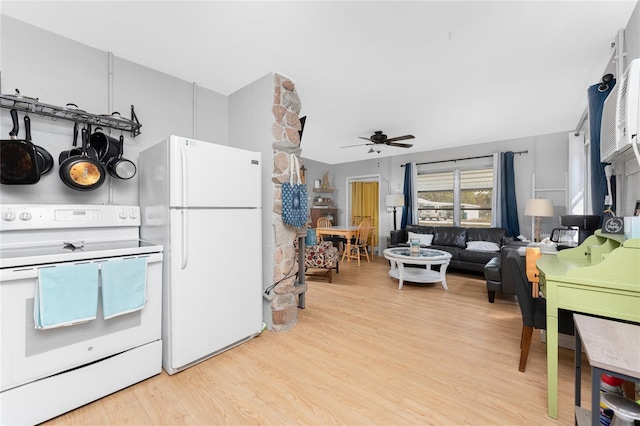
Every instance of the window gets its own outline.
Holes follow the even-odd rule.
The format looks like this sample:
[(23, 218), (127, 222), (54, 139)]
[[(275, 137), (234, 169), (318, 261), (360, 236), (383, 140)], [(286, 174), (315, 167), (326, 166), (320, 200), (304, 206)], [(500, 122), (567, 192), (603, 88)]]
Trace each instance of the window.
[(465, 170), (456, 169), (451, 171), (430, 173), (420, 172), (417, 176), (417, 194), (419, 223), (437, 226), (450, 226), (454, 225), (481, 227), (490, 227), (492, 215), (493, 175), (493, 168), (481, 168), (483, 169)]

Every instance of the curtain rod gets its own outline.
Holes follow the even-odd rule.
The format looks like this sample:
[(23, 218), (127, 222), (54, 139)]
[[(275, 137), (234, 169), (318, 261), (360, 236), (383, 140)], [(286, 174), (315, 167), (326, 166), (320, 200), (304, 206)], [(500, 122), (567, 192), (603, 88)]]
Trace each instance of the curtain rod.
[[(421, 165), (432, 164), (450, 162), (455, 162), (465, 160), (484, 158), (488, 158), (493, 157), (493, 153), (492, 155), (487, 155), (461, 158), (449, 160), (444, 160), (428, 162), (416, 163), (416, 165)], [(514, 152), (514, 156), (516, 153), (517, 155), (524, 154), (528, 154), (528, 150), (526, 150), (522, 151)], [(402, 164), (401, 167), (405, 167), (405, 164)]]

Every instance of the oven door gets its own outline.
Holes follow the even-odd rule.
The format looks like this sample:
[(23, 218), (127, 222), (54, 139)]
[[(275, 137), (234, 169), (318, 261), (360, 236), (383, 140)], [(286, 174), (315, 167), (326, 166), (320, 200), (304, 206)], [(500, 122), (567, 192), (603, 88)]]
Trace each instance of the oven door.
[(0, 333), (2, 340), (0, 351), (0, 391), (4, 391), (38, 379), (82, 366), (150, 342), (160, 340), (161, 334), (162, 262), (162, 253), (147, 254), (89, 260), (101, 264), (112, 259), (139, 257), (147, 257), (147, 301), (145, 307), (139, 311), (104, 320), (99, 300), (97, 319), (81, 324), (44, 330), (35, 328), (33, 315), (35, 290), (39, 267), (43, 265), (4, 269), (0, 270)]

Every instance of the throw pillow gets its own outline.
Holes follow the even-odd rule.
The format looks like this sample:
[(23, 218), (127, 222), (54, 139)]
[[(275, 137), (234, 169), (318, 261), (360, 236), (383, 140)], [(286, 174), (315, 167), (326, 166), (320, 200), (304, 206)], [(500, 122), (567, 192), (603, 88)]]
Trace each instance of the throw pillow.
[(468, 241), (467, 244), (467, 249), (469, 250), (487, 252), (496, 252), (500, 251), (500, 247), (496, 243), (483, 241)]
[(422, 234), (410, 232), (408, 232), (408, 237), (407, 244), (410, 244), (412, 238), (415, 238), (420, 240), (420, 245), (428, 246), (431, 245), (433, 238), (433, 234)]

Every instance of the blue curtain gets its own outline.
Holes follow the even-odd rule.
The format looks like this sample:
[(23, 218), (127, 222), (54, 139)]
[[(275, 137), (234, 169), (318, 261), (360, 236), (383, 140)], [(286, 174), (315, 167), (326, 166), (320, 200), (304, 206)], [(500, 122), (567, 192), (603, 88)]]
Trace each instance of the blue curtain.
[(590, 137), (590, 163), (591, 205), (593, 214), (600, 216), (601, 223), (605, 208), (604, 199), (607, 192), (607, 184), (604, 169), (605, 164), (600, 162), (600, 135), (603, 106), (605, 100), (615, 85), (615, 80), (607, 84), (597, 84), (593, 85), (588, 88)]
[(502, 223), (498, 225), (507, 231), (507, 235), (516, 237), (520, 234), (515, 186), (514, 161), (514, 153), (511, 151), (500, 153), (501, 178), (500, 185), (501, 200), (500, 198), (501, 219)]
[(413, 194), (412, 163), (405, 163), (404, 190), (404, 205), (402, 215), (401, 225), (401, 229), (405, 228), (407, 224), (413, 224)]

